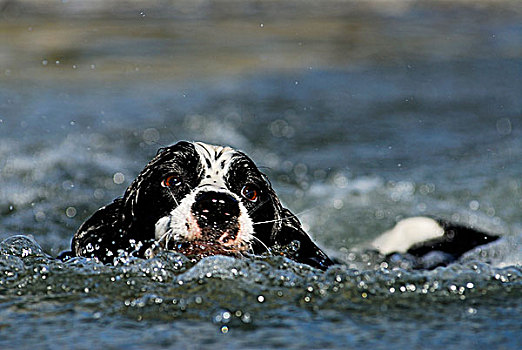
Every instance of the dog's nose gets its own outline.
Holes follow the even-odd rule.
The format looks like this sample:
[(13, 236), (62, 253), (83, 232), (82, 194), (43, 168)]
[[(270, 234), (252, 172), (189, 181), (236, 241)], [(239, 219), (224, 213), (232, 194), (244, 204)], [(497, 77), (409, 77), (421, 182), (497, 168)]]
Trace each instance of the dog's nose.
[(206, 192), (202, 192), (197, 195), (194, 203), (192, 206), (192, 213), (196, 216), (199, 223), (205, 226), (215, 226), (235, 220), (239, 217), (240, 212), (238, 200), (231, 195), (226, 193), (211, 191)]

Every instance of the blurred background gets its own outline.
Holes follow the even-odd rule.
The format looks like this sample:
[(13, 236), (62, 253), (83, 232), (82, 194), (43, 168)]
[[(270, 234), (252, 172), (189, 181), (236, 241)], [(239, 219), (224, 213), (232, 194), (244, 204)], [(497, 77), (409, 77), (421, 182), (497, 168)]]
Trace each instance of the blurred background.
[[(278, 349), (368, 348), (521, 349), (522, 301), (522, 216), (522, 8), (520, 0), (420, 0), (287, 0), (283, 1), (179, 0), (122, 1), (108, 0), (0, 0), (0, 348), (152, 349), (213, 347)], [(296, 213), (318, 244), (343, 262), (323, 273), (276, 257), (261, 259), (206, 258), (194, 266), (173, 253), (110, 267), (80, 257), (64, 263), (40, 255), (40, 248), (53, 255), (69, 247), (72, 234), (94, 211), (120, 195), (160, 147), (180, 140), (198, 140), (237, 147), (249, 154), (266, 173), (286, 206)], [(355, 251), (402, 218), (417, 215), (433, 215), (504, 235), (496, 244), (473, 251), (455, 265), (430, 271), (388, 268), (367, 253)], [(16, 234), (32, 235), (36, 242), (20, 238), (5, 239)]]
[(431, 214), (512, 236), (521, 230), (522, 70), (522, 8), (519, 1), (412, 1), (404, 0), (252, 1), (205, 0), (177, 1), (87, 1), (1, 0), (0, 5), (0, 240), (14, 234), (31, 234), (52, 255), (67, 247), (75, 230), (94, 211), (119, 196), (160, 147), (184, 139), (231, 145), (247, 152), (270, 178), (286, 205), (297, 214), (320, 244), (336, 254), (364, 244), (402, 217)]

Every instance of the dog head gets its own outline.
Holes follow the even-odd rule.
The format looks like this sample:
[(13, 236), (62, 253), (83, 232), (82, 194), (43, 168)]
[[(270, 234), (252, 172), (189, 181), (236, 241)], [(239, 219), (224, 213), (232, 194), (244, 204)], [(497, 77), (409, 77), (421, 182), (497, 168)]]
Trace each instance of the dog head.
[(159, 249), (174, 250), (187, 255), (200, 257), (219, 254), (232, 255), (272, 253), (284, 255), (294, 260), (324, 269), (332, 264), (328, 257), (317, 247), (303, 230), (297, 218), (282, 206), (266, 176), (262, 174), (251, 159), (243, 153), (228, 147), (214, 146), (199, 142), (180, 142), (172, 146), (162, 148), (128, 188), (122, 198), (99, 210), (81, 226), (73, 239), (72, 248), (76, 255), (96, 257), (103, 261), (110, 261), (122, 251), (131, 252), (139, 256), (150, 256)]

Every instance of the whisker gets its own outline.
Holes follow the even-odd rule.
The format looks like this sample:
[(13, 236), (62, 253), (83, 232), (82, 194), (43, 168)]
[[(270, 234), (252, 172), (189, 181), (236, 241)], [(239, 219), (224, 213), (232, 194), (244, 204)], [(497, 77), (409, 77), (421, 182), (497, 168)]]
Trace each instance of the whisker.
[[(271, 251), (269, 247), (263, 242), (258, 238), (254, 236), (252, 236), (253, 239), (262, 245), (263, 249), (264, 247), (265, 249), (268, 253), (271, 253)], [(250, 248), (252, 249), (252, 252), (254, 255), (253, 248)]]
[(169, 187), (169, 192), (170, 194), (177, 206), (179, 206), (179, 203), (175, 197), (175, 196), (171, 189)]
[(297, 214), (289, 213), (292, 214), (278, 219), (268, 220), (266, 221), (254, 222), (253, 225), (265, 224), (270, 223), (282, 222), (283, 221), (290, 218), (298, 218), (298, 215), (300, 215), (312, 209), (307, 209)]
[(305, 210), (304, 210), (296, 214), (289, 212), (290, 215), (277, 219), (264, 221), (258, 222), (253, 223), (253, 225), (263, 224), (270, 223), (281, 222), (285, 220), (290, 218), (294, 218), (299, 219), (299, 216), (303, 214), (316, 209), (317, 208), (310, 208)]
[(161, 241), (165, 240), (164, 246), (166, 250), (167, 248), (168, 250), (168, 242), (169, 244), (171, 237), (172, 239), (172, 232), (171, 230), (167, 230), (157, 241), (159, 243), (161, 243)]
[(301, 211), (296, 214), (291, 213), (291, 216), (288, 217), (293, 217), (297, 218), (302, 215), (309, 212), (316, 210), (319, 206), (315, 206), (315, 207), (308, 208)]
[(266, 200), (260, 203), (255, 207), (251, 210), (248, 211), (248, 214), (251, 215), (261, 208), (268, 202), (269, 202), (270, 199), (266, 199)]
[(163, 144), (157, 141), (151, 140), (150, 142), (160, 147), (161, 148), (165, 148), (169, 146), (164, 144)]
[(253, 223), (254, 227), (255, 225), (271, 223), (281, 222), (287, 218), (280, 218), (278, 219), (264, 221), (256, 222)]

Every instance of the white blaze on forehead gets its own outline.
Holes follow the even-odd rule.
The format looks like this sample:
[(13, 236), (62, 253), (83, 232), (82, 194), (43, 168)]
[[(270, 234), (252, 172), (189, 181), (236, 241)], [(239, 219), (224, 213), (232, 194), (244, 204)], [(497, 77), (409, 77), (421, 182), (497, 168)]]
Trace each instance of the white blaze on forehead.
[(395, 252), (400, 253), (404, 253), (415, 244), (443, 236), (444, 230), (436, 220), (425, 217), (414, 217), (399, 221), (391, 230), (385, 232), (375, 239), (371, 244), (372, 247), (376, 249), (382, 254), (389, 254)]
[(200, 185), (211, 185), (222, 188), (226, 188), (225, 177), (229, 169), (233, 159), (238, 153), (233, 148), (211, 145), (200, 142), (195, 142), (193, 144), (200, 158), (203, 171), (203, 178)]

